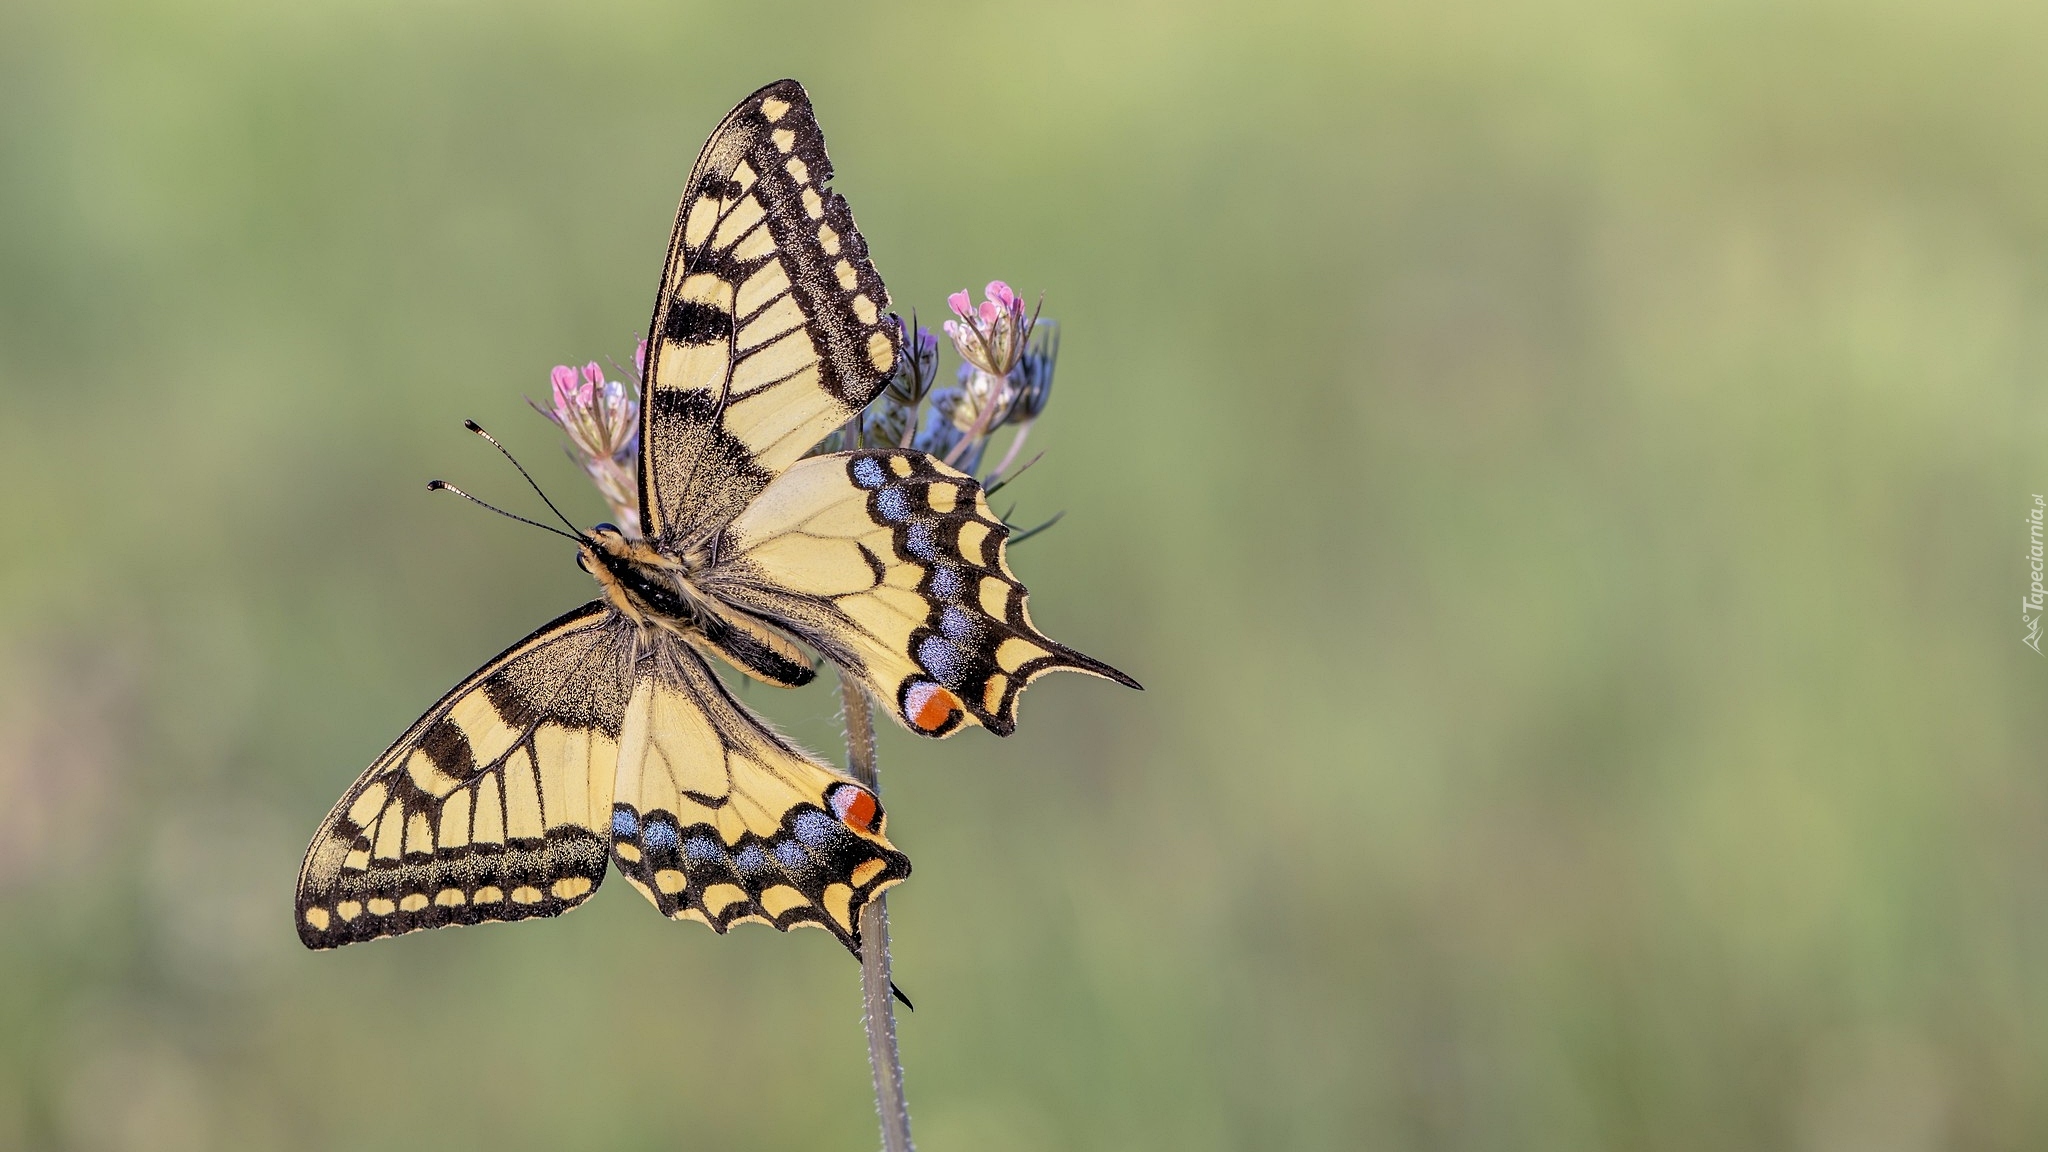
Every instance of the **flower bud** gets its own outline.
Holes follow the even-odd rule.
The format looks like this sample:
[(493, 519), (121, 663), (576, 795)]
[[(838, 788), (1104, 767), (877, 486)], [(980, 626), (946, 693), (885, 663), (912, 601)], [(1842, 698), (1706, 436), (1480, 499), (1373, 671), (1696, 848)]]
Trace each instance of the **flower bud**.
[(1004, 423), (1023, 424), (1036, 419), (1042, 412), (1049, 400), (1059, 347), (1059, 331), (1056, 321), (1042, 321), (1034, 327), (1033, 337), (1010, 378), (1012, 392), (1009, 407), (1004, 417)]

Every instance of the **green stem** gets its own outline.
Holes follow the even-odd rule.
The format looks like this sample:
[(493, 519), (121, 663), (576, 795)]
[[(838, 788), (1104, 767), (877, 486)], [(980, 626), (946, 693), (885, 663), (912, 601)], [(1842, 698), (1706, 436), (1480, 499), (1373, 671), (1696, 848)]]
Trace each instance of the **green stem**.
[(955, 464), (975, 441), (988, 434), (992, 420), (1008, 389), (1008, 378), (991, 376), (990, 390), (969, 428), (945, 456), (943, 463), (950, 466)]
[[(862, 945), (862, 988), (866, 1034), (885, 1152), (914, 1152), (896, 1033), (891, 980), (886, 900), (879, 894), (862, 907), (859, 920)], [(880, 796), (872, 707), (863, 688), (853, 679), (841, 673), (840, 683), (849, 771), (856, 781)]]

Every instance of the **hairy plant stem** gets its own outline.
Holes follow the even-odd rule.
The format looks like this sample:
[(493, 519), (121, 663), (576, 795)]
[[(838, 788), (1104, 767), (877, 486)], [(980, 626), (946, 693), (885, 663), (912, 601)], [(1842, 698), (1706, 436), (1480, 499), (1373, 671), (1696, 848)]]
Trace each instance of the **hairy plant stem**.
[[(889, 942), (885, 897), (878, 895), (863, 907), (859, 918), (862, 947), (862, 989), (868, 1049), (885, 1152), (914, 1152), (897, 1042), (890, 972)], [(849, 771), (853, 778), (878, 796), (879, 786), (874, 723), (869, 699), (859, 683), (842, 673), (839, 679)]]

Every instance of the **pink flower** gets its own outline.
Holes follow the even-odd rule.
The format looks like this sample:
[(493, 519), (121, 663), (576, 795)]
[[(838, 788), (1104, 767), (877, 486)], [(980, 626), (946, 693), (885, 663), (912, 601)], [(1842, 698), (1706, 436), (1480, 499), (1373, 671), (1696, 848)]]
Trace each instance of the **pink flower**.
[(647, 341), (644, 337), (636, 339), (633, 355), (633, 360), (636, 376), (644, 380)]
[[(532, 405), (566, 434), (570, 454), (591, 476), (624, 525), (638, 524), (636, 474), (637, 470), (639, 399), (637, 383), (606, 379), (603, 368), (594, 360), (578, 368), (560, 364), (551, 369), (552, 410)], [(643, 365), (644, 341), (635, 350), (636, 369)]]
[(594, 360), (577, 369), (566, 365), (554, 366), (551, 375), (554, 409), (542, 413), (564, 430), (583, 459), (620, 458), (633, 446), (638, 417), (637, 395), (622, 381), (606, 381), (602, 367)]
[(571, 420), (573, 411), (577, 406), (577, 372), (568, 365), (557, 365), (552, 370), (551, 376), (555, 415), (560, 420)]
[(1007, 377), (1021, 357), (1032, 326), (1023, 302), (1005, 281), (995, 280), (986, 284), (984, 301), (977, 306), (971, 302), (968, 292), (963, 290), (948, 297), (949, 307), (958, 319), (945, 322), (944, 328), (964, 360), (978, 370), (999, 381)]

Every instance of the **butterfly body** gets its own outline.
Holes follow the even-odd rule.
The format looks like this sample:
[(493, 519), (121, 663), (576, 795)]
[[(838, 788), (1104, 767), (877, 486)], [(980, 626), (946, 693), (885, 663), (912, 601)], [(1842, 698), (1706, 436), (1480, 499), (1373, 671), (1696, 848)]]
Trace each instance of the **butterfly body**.
[(298, 880), (298, 933), (318, 949), (434, 927), (555, 915), (587, 900), (614, 867), (665, 915), (725, 930), (739, 922), (826, 928), (857, 954), (859, 908), (910, 873), (874, 794), (782, 737), (733, 697), (707, 656), (768, 684), (795, 688), (816, 675), (798, 642), (817, 652), (916, 734), (938, 737), (975, 724), (1009, 735), (1018, 694), (1033, 677), (1060, 668), (1136, 683), (1036, 631), (1003, 551), (1008, 532), (972, 478), (922, 453), (893, 450), (803, 455), (882, 390), (901, 350), (901, 330), (843, 198), (823, 186), (833, 172), (805, 92), (784, 80), (743, 100), (710, 137), (684, 190), (650, 328), (640, 431), (638, 534), (603, 525), (579, 536), (579, 561), (602, 594), (516, 643), (451, 690), (370, 765), (331, 810), (310, 846)]
[(815, 670), (784, 637), (719, 605), (692, 582), (692, 574), (702, 570), (704, 551), (696, 551), (697, 564), (669, 556), (657, 548), (630, 540), (614, 526), (598, 525), (579, 546), (578, 565), (595, 577), (611, 608), (641, 631), (658, 629), (714, 653), (748, 676), (781, 687), (800, 687), (815, 678)]

